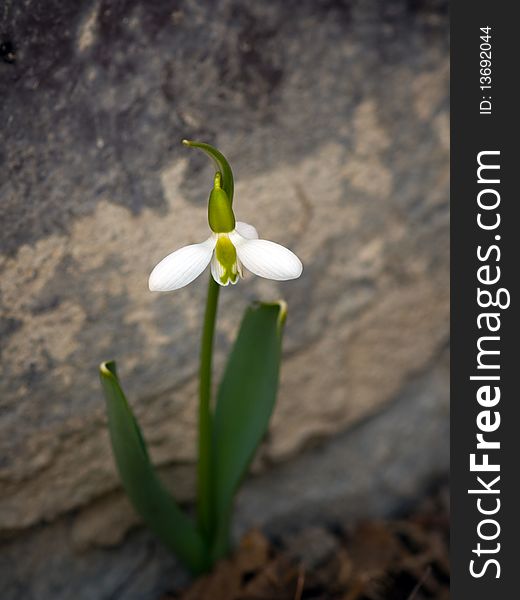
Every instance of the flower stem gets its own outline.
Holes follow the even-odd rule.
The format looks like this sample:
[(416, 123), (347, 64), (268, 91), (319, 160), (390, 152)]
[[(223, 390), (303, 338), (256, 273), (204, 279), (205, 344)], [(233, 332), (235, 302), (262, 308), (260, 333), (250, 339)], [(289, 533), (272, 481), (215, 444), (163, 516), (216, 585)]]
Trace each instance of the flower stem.
[(213, 491), (211, 458), (212, 460), (212, 419), (211, 396), (212, 365), (213, 343), (219, 292), (220, 288), (210, 273), (201, 344), (199, 380), (198, 463), (197, 476), (197, 508), (199, 528), (209, 543), (213, 534), (214, 523), (212, 495)]

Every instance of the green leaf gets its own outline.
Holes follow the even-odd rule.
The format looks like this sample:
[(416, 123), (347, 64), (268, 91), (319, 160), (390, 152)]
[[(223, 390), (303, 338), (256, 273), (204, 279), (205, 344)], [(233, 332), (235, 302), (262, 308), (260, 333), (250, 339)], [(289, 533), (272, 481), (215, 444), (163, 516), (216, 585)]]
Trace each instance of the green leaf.
[(266, 432), (275, 402), (278, 385), (282, 335), (286, 312), (286, 303), (256, 304), (246, 310), (235, 344), (232, 350), (218, 391), (214, 422), (215, 500), (217, 527), (211, 559), (217, 559), (226, 554), (229, 548), (229, 533), (233, 498), (254, 456), (256, 450)]
[(199, 148), (207, 154), (215, 163), (217, 171), (220, 171), (222, 176), (222, 188), (226, 193), (231, 204), (233, 203), (234, 189), (234, 180), (231, 168), (225, 156), (218, 150), (212, 146), (206, 143), (186, 140), (182, 140), (183, 144), (189, 147)]
[(136, 510), (150, 528), (178, 557), (192, 572), (199, 573), (205, 571), (209, 567), (207, 547), (191, 520), (182, 512), (173, 498), (161, 483), (148, 456), (146, 445), (137, 422), (121, 388), (117, 376), (115, 362), (105, 362), (100, 365), (100, 376), (106, 400), (109, 429), (113, 452), (119, 473), (125, 489)]

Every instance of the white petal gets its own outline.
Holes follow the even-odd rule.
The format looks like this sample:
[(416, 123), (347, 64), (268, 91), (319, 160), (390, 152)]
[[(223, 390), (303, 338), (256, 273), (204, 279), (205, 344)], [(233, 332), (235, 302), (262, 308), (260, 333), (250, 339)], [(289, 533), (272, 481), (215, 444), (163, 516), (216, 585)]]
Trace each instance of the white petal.
[(216, 242), (216, 238), (212, 236), (204, 242), (183, 247), (167, 256), (155, 266), (149, 278), (149, 289), (152, 291), (172, 291), (186, 286), (202, 273), (210, 261)]
[(243, 238), (250, 239), (258, 239), (259, 235), (255, 227), (251, 225), (244, 222), (236, 221), (235, 231), (238, 232)]
[(247, 269), (257, 275), (266, 278), (281, 281), (298, 278), (302, 274), (303, 266), (300, 260), (296, 255), (286, 248), (271, 241), (254, 239), (245, 239), (236, 233), (232, 233), (230, 238), (235, 246), (237, 251), (238, 258)]

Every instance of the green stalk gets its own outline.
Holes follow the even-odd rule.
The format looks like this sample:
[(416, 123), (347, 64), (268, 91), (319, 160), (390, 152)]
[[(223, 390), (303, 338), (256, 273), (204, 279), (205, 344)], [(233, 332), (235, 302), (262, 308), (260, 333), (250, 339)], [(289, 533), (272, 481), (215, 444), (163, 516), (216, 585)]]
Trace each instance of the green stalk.
[(231, 503), (219, 516), (214, 535), (213, 544), (210, 550), (210, 561), (213, 564), (226, 556), (230, 552), (231, 544), (231, 522), (233, 505)]
[(213, 343), (219, 292), (220, 288), (210, 273), (201, 345), (199, 380), (198, 462), (197, 475), (197, 512), (199, 528), (209, 543), (214, 532), (213, 496), (212, 441), (212, 420), (211, 395), (212, 365)]

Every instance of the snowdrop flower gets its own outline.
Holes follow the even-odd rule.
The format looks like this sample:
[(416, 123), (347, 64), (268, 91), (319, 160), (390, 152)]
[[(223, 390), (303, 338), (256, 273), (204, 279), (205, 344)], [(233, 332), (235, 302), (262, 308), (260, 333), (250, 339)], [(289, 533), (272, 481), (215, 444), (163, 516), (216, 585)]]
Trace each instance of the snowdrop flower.
[(287, 248), (270, 241), (258, 239), (258, 233), (253, 226), (243, 222), (236, 222), (227, 194), (221, 187), (221, 173), (217, 172), (215, 176), (214, 187), (210, 195), (208, 206), (208, 219), (212, 234), (203, 242), (183, 247), (168, 255), (156, 265), (149, 277), (149, 290), (154, 291), (172, 291), (186, 286), (198, 277), (211, 262), (211, 275), (217, 283), (223, 286), (237, 283), (238, 279), (243, 276), (243, 267), (261, 277), (281, 281), (298, 278), (302, 274), (303, 266), (299, 258)]

